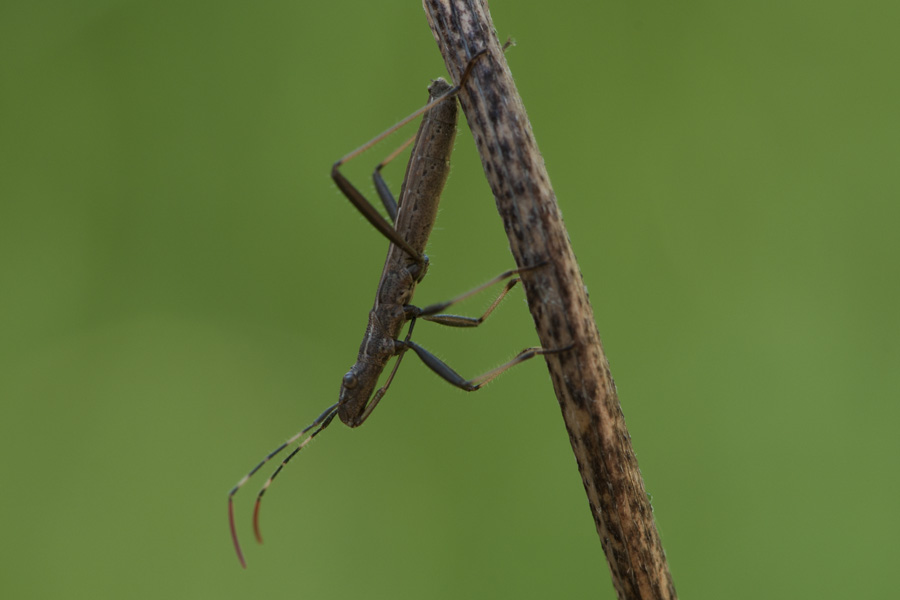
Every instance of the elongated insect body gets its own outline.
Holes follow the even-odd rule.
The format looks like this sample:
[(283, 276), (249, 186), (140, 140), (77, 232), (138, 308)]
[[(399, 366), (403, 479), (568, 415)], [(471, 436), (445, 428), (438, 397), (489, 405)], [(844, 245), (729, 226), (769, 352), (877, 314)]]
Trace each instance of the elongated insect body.
[[(467, 380), (411, 339), (416, 320), (421, 319), (452, 327), (476, 327), (484, 321), (519, 279), (512, 276), (542, 267), (544, 263), (505, 272), (484, 284), (450, 300), (420, 308), (410, 304), (417, 284), (424, 278), (429, 264), (424, 251), (436, 219), (441, 194), (449, 172), (449, 161), (454, 142), (458, 113), (455, 96), (466, 81), (477, 60), (484, 52), (472, 56), (456, 87), (441, 79), (434, 80), (429, 88), (429, 103), (412, 115), (338, 161), (332, 166), (332, 177), (340, 190), (370, 223), (391, 242), (356, 362), (343, 377), (338, 402), (324, 411), (314, 422), (274, 449), (231, 489), (228, 499), (229, 522), (234, 546), (242, 566), (246, 565), (238, 540), (233, 511), (233, 496), (260, 468), (290, 446), (297, 444), (264, 484), (257, 496), (253, 519), (255, 537), (262, 543), (258, 519), (261, 499), (275, 478), (290, 460), (337, 417), (348, 426), (356, 427), (365, 422), (389, 387), (406, 351), (411, 350), (433, 371), (454, 386), (467, 391), (475, 391), (512, 366), (537, 355), (563, 351), (567, 349), (526, 348), (510, 361), (474, 379)], [(392, 224), (343, 176), (339, 167), (372, 146), (393, 131), (409, 122), (419, 114), (425, 114), (416, 135), (397, 205), (380, 174), (380, 169), (400, 152), (395, 152), (377, 167), (373, 176), (376, 189)], [(500, 294), (480, 318), (441, 313), (446, 308), (504, 280), (509, 280)], [(388, 361), (396, 355), (397, 359), (383, 386), (375, 389)], [(409, 325), (405, 338), (400, 339), (401, 330), (408, 321)]]
[[(456, 133), (458, 114), (457, 101), (449, 100), (438, 104), (425, 113), (414, 142), (401, 190), (395, 229), (417, 256), (411, 256), (408, 251), (394, 244), (390, 245), (364, 337), (359, 349), (357, 361), (343, 378), (339, 398), (338, 413), (342, 422), (352, 427), (359, 426), (372, 411), (366, 409), (380, 375), (388, 361), (404, 349), (396, 341), (410, 316), (405, 307), (410, 304), (417, 284), (425, 277), (428, 264), (424, 251), (436, 219), (440, 197), (450, 169), (450, 160)], [(429, 86), (430, 102), (445, 95), (452, 87), (439, 77)]]

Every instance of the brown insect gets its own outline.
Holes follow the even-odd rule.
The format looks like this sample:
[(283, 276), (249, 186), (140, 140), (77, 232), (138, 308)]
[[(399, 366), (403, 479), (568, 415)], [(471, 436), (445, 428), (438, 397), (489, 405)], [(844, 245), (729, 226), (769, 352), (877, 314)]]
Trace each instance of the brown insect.
[[(536, 355), (562, 351), (528, 347), (507, 363), (469, 381), (427, 350), (410, 340), (416, 320), (421, 319), (452, 327), (474, 327), (482, 323), (519, 280), (511, 279), (497, 298), (482, 316), (477, 318), (441, 313), (448, 307), (516, 274), (543, 266), (543, 264), (504, 272), (486, 283), (451, 300), (421, 308), (410, 304), (416, 286), (425, 276), (429, 263), (424, 251), (436, 218), (440, 195), (449, 172), (449, 161), (456, 133), (458, 114), (456, 96), (483, 51), (471, 58), (457, 85), (452, 87), (440, 77), (429, 86), (429, 102), (421, 109), (335, 163), (332, 169), (332, 177), (340, 190), (375, 228), (391, 242), (366, 330), (356, 362), (343, 377), (338, 402), (328, 408), (308, 426), (273, 450), (236, 484), (228, 495), (229, 522), (235, 549), (242, 566), (246, 565), (237, 537), (233, 509), (233, 496), (260, 468), (289, 446), (299, 442), (264, 484), (257, 496), (253, 519), (254, 531), (258, 542), (262, 542), (258, 519), (261, 499), (275, 478), (291, 459), (338, 416), (347, 426), (356, 427), (364, 423), (387, 391), (406, 351), (411, 349), (433, 371), (453, 385), (467, 391), (477, 390), (507, 369)], [(377, 191), (393, 225), (340, 173), (340, 167), (422, 113), (423, 117), (417, 135), (376, 167), (373, 177)], [(381, 169), (412, 141), (413, 148), (401, 189), (399, 204), (395, 201), (380, 173)], [(389, 360), (395, 356), (397, 360), (384, 385), (374, 390)], [(409, 326), (406, 336), (400, 340), (400, 332), (408, 321)]]

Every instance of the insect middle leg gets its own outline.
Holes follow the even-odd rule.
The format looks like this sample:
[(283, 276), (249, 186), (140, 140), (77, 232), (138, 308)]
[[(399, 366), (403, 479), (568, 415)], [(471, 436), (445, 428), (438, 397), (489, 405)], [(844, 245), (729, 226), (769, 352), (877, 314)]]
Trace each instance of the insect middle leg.
[(476, 294), (499, 282), (519, 274), (543, 267), (547, 262), (542, 262), (536, 265), (506, 271), (479, 286), (445, 302), (437, 303), (421, 308), (410, 306), (405, 307), (411, 318), (420, 318), (446, 326), (459, 327), (475, 327), (481, 324), (493, 311), (514, 286), (521, 280), (518, 276), (510, 280), (498, 296), (482, 316), (478, 318), (447, 314), (440, 314), (443, 310)]
[[(410, 324), (405, 338), (397, 341), (397, 359), (384, 385), (373, 393), (358, 424), (361, 425), (373, 411), (387, 391), (392, 382), (406, 351), (411, 348), (418, 352), (424, 352), (435, 361), (442, 362), (429, 352), (411, 341), (412, 335), (417, 318), (452, 327), (475, 327), (483, 323), (508, 293), (519, 281), (518, 277), (510, 280), (498, 296), (480, 317), (472, 317), (439, 313), (450, 306), (466, 299), (501, 281), (522, 273), (541, 267), (547, 263), (540, 263), (532, 266), (506, 271), (483, 284), (448, 301), (437, 303), (421, 308), (409, 304), (405, 308)], [(460, 376), (458, 380), (465, 381)], [(522, 357), (518, 362), (526, 359)]]
[(516, 357), (504, 364), (490, 371), (472, 379), (467, 380), (430, 352), (414, 342), (404, 340), (398, 343), (402, 344), (413, 350), (426, 365), (447, 382), (466, 391), (476, 391), (510, 368), (524, 361), (539, 355), (551, 354), (563, 352), (572, 348), (573, 344), (558, 349), (546, 349), (539, 347), (532, 347), (522, 350)]
[(492, 285), (515, 275), (545, 266), (546, 262), (531, 266), (507, 271), (479, 286), (446, 302), (438, 303), (422, 308), (410, 306), (406, 308), (411, 315), (410, 333), (405, 339), (396, 341), (401, 352), (411, 348), (425, 364), (441, 377), (453, 385), (467, 391), (477, 390), (513, 366), (538, 355), (557, 353), (570, 349), (571, 345), (556, 349), (546, 349), (539, 347), (526, 348), (510, 361), (488, 372), (469, 380), (463, 377), (429, 351), (411, 340), (411, 332), (417, 318), (421, 318), (443, 325), (457, 327), (474, 327), (479, 325), (489, 316), (504, 297), (520, 279), (517, 277), (509, 281), (498, 297), (481, 317), (476, 318), (457, 315), (437, 314), (451, 305), (466, 299)]

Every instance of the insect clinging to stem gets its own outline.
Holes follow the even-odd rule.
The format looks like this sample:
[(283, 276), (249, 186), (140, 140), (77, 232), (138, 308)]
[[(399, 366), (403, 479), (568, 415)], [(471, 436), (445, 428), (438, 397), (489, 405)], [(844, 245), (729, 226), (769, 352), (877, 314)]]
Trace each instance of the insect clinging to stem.
[[(515, 275), (542, 267), (545, 263), (507, 271), (476, 288), (447, 301), (420, 308), (410, 304), (416, 286), (425, 276), (429, 263), (424, 251), (436, 218), (440, 195), (449, 172), (449, 160), (455, 137), (458, 114), (456, 96), (468, 78), (477, 61), (487, 50), (483, 50), (471, 57), (456, 86), (452, 86), (439, 77), (429, 87), (429, 101), (424, 107), (334, 163), (331, 175), (339, 189), (373, 226), (391, 242), (356, 363), (343, 377), (338, 402), (328, 408), (308, 426), (270, 452), (231, 489), (228, 495), (229, 521), (233, 543), (241, 566), (247, 567), (237, 536), (233, 507), (233, 496), (260, 468), (289, 446), (299, 442), (275, 470), (258, 493), (253, 516), (254, 534), (260, 544), (259, 511), (262, 497), (275, 478), (290, 460), (337, 417), (348, 426), (357, 427), (365, 422), (388, 389), (407, 350), (411, 350), (433, 371), (452, 385), (467, 391), (475, 391), (512, 366), (538, 355), (565, 351), (569, 348), (548, 350), (538, 347), (526, 348), (507, 363), (468, 381), (430, 352), (410, 339), (417, 318), (452, 327), (476, 327), (484, 321), (519, 280)], [(373, 176), (377, 192), (393, 224), (389, 223), (340, 171), (340, 167), (419, 115), (425, 113), (415, 136), (376, 167)], [(480, 318), (441, 313), (446, 308), (504, 280), (509, 280), (497, 298)], [(395, 201), (380, 173), (381, 169), (411, 142), (413, 146), (401, 189), (399, 202)], [(383, 386), (374, 390), (389, 360), (396, 356), (396, 361)], [(406, 336), (400, 339), (401, 328), (409, 322)]]

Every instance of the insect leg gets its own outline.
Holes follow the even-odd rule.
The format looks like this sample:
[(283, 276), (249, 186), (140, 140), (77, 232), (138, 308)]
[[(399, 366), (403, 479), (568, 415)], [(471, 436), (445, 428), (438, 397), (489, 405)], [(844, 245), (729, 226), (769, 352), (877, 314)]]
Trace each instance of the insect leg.
[[(458, 84), (449, 89), (445, 94), (431, 101), (421, 108), (369, 141), (340, 159), (333, 165), (331, 175), (335, 183), (341, 191), (369, 222), (374, 227), (391, 242), (401, 248), (411, 257), (422, 263), (425, 258), (407, 243), (362, 194), (339, 170), (342, 165), (370, 148), (395, 131), (444, 100), (454, 98), (468, 78), (477, 59), (487, 53), (486, 49), (475, 54), (468, 62)], [(396, 215), (396, 204), (391, 196), (388, 201), (382, 191), (387, 191), (387, 187), (381, 179), (379, 172), (384, 163), (377, 168), (374, 175), (376, 187), (388, 212), (393, 220)], [(393, 154), (388, 160), (392, 159), (397, 154)]]
[(416, 140), (416, 136), (412, 136), (380, 163), (376, 167), (373, 173), (373, 179), (376, 190), (384, 206), (390, 217), (392, 222), (396, 222), (398, 207), (393, 195), (383, 178), (381, 174), (382, 168), (392, 161), (392, 160)]
[[(393, 227), (356, 188), (338, 171), (339, 167), (347, 158), (347, 156), (334, 164), (332, 171), (332, 177), (338, 187), (341, 191), (368, 221), (374, 227), (392, 243), (401, 248), (410, 256), (420, 262), (424, 262), (424, 257), (410, 246), (396, 231)], [(392, 218), (396, 217), (396, 204), (391, 197), (392, 208), (388, 208), (389, 215), (393, 211)], [(382, 197), (383, 202), (387, 208), (390, 204)]]
[(415, 352), (423, 362), (437, 374), (451, 384), (466, 391), (476, 391), (508, 369), (524, 361), (539, 355), (558, 353), (571, 349), (572, 345), (557, 349), (545, 349), (538, 347), (526, 348), (510, 361), (490, 371), (470, 380), (465, 379), (445, 363), (425, 349), (414, 342), (406, 340), (401, 343), (407, 346)]
[(416, 320), (413, 316), (405, 338), (402, 342), (398, 340), (398, 358), (385, 384), (373, 394), (359, 420), (353, 426), (359, 426), (367, 419), (386, 392), (390, 385), (399, 367), (401, 361), (406, 351), (410, 346), (410, 341)]
[(418, 317), (444, 325), (460, 327), (473, 327), (481, 324), (492, 312), (517, 282), (519, 278), (512, 279), (480, 318), (443, 314), (436, 314), (453, 304), (468, 298), (492, 285), (518, 274), (542, 267), (546, 262), (527, 267), (506, 271), (474, 289), (445, 302), (433, 304), (423, 308), (411, 306), (405, 307), (409, 315), (410, 325), (404, 340), (396, 342), (399, 348), (397, 360), (385, 384), (373, 394), (356, 426), (361, 425), (368, 417), (377, 405), (388, 389), (398, 369), (406, 350), (412, 348), (428, 366), (450, 383), (467, 390), (474, 391), (507, 369), (535, 355), (556, 352), (556, 350), (546, 351), (539, 348), (529, 348), (518, 355), (515, 359), (493, 371), (471, 381), (467, 381), (428, 351), (411, 341), (414, 325)]
[(481, 324), (493, 311), (507, 294), (518, 282), (520, 278), (517, 277), (509, 281), (499, 295), (480, 318), (448, 314), (438, 314), (445, 309), (472, 296), (497, 283), (518, 274), (542, 267), (548, 263), (543, 262), (538, 264), (523, 268), (505, 271), (487, 282), (448, 301), (437, 303), (421, 308), (411, 307), (407, 309), (417, 317), (446, 326), (459, 327), (475, 327)]

